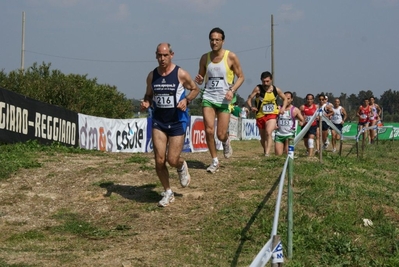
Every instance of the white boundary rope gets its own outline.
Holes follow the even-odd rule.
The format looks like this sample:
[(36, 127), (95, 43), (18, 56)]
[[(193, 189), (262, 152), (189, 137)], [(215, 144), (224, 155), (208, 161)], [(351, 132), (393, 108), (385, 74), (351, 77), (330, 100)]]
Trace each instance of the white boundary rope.
[(274, 249), (272, 246), (272, 239), (277, 233), (279, 213), (280, 209), (281, 201), (286, 173), (287, 168), (288, 164), (289, 156), (287, 156), (280, 178), (279, 188), (275, 210), (273, 225), (271, 233), (271, 237), (263, 247), (257, 255), (251, 264), (250, 267), (264, 267), (270, 259), (272, 257), (273, 251), (276, 249), (277, 245)]
[[(273, 236), (277, 235), (278, 221), (280, 209), (285, 177), (288, 165), (288, 161), (291, 155), (289, 154), (286, 159), (283, 168), (280, 178), (279, 189), (276, 202), (275, 211), (272, 230), (271, 233), (271, 237), (262, 248), (252, 262), (250, 267), (264, 267), (272, 257), (273, 253), (280, 244), (273, 248), (272, 245)], [(360, 135), (365, 132), (364, 131), (373, 129), (378, 131), (379, 129), (386, 128), (394, 128), (393, 131), (395, 131), (395, 126), (384, 126), (380, 127), (377, 125), (363, 128), (359, 132), (357, 136), (348, 136), (344, 137), (342, 131), (337, 128), (331, 121), (330, 119), (323, 114), (320, 118), (324, 121), (335, 131), (341, 136), (341, 140), (353, 140), (355, 139), (357, 143)], [(306, 124), (304, 128), (300, 131), (294, 139), (293, 144), (294, 148), (300, 140), (301, 141), (311, 126), (311, 125), (315, 119), (323, 113), (321, 108), (316, 111), (311, 118)]]

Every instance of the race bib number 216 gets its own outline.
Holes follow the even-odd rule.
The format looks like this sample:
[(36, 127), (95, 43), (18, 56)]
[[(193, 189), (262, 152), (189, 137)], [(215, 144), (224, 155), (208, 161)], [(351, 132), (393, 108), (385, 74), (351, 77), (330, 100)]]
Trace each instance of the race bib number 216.
[(174, 97), (169, 95), (160, 95), (156, 96), (156, 104), (158, 108), (173, 108), (174, 106)]

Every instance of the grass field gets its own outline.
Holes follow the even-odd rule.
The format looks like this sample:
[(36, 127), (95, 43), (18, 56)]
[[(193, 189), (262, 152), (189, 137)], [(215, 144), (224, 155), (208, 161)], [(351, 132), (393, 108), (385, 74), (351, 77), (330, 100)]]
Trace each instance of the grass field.
[[(175, 169), (170, 169), (171, 183), (177, 200), (167, 208), (156, 207), (162, 188), (156, 176), (152, 154), (107, 153), (66, 148), (57, 145), (46, 147), (34, 143), (0, 146), (0, 266), (248, 266), (259, 251), (270, 238), (280, 175), (286, 157), (264, 157), (259, 142), (255, 141), (233, 141), (234, 155), (226, 161), (220, 152), (221, 168), (216, 174), (208, 174), (205, 170), (210, 161), (209, 153), (184, 153), (193, 180), (188, 188), (180, 188)], [(285, 258), (284, 266), (399, 266), (399, 142), (381, 141), (376, 145), (369, 145), (358, 159), (354, 143), (344, 143), (342, 156), (325, 150), (322, 162), (305, 157), (302, 144), (295, 150), (294, 171), (294, 227), (292, 259)], [(284, 187), (278, 230), (287, 257), (287, 187)], [(371, 219), (372, 226), (365, 226), (363, 219)]]

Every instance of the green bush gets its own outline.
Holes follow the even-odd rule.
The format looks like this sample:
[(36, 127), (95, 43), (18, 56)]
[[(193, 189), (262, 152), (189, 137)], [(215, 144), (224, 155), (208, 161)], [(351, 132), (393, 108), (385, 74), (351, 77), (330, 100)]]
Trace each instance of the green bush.
[(117, 91), (116, 86), (98, 84), (96, 79), (88, 79), (86, 75), (72, 74), (66, 75), (58, 70), (50, 70), (51, 63), (47, 64), (43, 63), (39, 66), (35, 63), (25, 71), (17, 70), (6, 74), (2, 69), (0, 72), (0, 86), (9, 90), (46, 103), (62, 107), (75, 112), (101, 117), (112, 118), (128, 118), (132, 117), (133, 108), (132, 101), (127, 99), (125, 95)]

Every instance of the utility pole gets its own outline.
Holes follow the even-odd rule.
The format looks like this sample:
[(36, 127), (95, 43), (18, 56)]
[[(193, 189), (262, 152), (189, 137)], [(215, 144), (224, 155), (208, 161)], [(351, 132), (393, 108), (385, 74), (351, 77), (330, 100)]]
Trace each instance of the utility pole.
[(275, 80), (274, 63), (274, 30), (273, 28), (274, 24), (273, 19), (273, 15), (271, 15), (271, 72), (273, 76), (273, 80), (272, 78), (273, 84), (275, 84)]
[(21, 54), (21, 71), (24, 71), (24, 62), (25, 46), (25, 13), (23, 10), (22, 15), (22, 37)]

